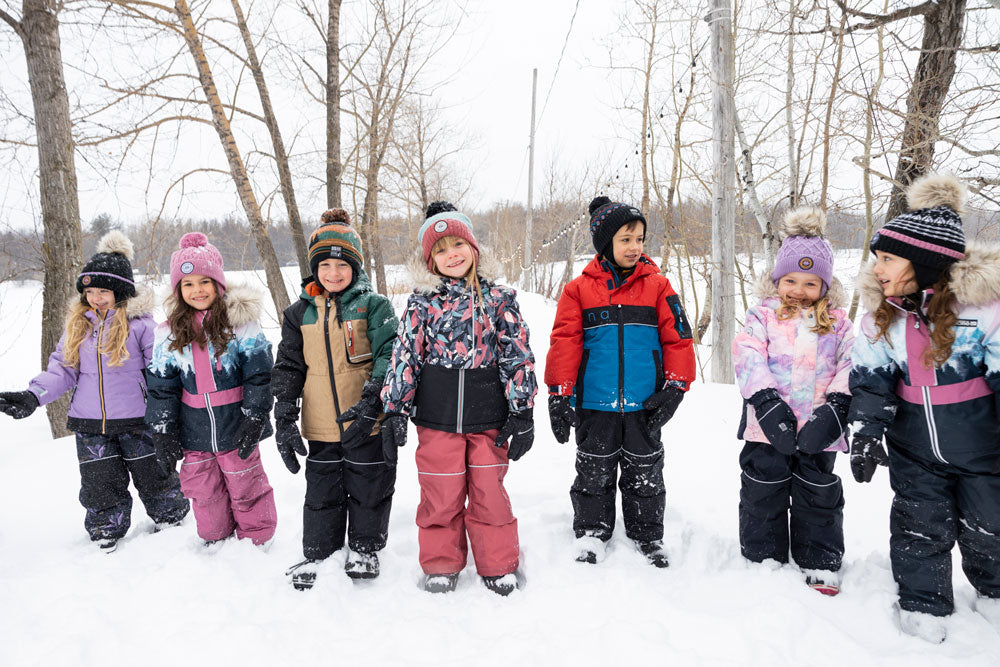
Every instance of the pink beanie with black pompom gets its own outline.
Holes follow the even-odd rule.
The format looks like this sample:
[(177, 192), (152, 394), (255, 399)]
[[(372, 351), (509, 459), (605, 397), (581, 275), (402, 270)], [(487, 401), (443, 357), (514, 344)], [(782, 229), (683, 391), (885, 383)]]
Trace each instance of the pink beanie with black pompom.
[(192, 232), (184, 235), (179, 242), (180, 249), (174, 252), (171, 257), (170, 269), (171, 288), (175, 290), (185, 275), (203, 275), (211, 278), (217, 283), (220, 297), (226, 288), (226, 283), (222, 256), (216, 247), (208, 242), (207, 236), (200, 232)]

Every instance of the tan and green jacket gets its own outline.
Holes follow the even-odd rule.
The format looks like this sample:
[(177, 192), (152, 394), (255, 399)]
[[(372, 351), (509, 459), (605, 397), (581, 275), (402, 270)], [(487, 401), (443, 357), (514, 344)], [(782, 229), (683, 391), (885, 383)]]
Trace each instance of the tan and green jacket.
[(306, 440), (338, 442), (350, 422), (341, 425), (336, 422), (337, 417), (360, 400), (363, 384), (372, 377), (380, 382), (385, 373), (399, 323), (388, 299), (374, 291), (366, 274), (362, 271), (352, 286), (338, 295), (329, 295), (311, 280), (305, 284), (299, 300), (284, 311), (281, 339), (271, 381), (272, 392), (276, 398), (275, 421), (296, 421), (299, 417), (299, 402), (301, 398), (301, 434)]

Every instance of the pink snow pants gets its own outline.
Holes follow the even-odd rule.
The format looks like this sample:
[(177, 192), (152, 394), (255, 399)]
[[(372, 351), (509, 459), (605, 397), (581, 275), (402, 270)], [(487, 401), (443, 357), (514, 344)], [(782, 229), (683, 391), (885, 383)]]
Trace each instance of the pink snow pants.
[(255, 450), (247, 460), (240, 459), (236, 450), (218, 453), (184, 450), (184, 458), (179, 472), (182, 493), (191, 500), (199, 537), (207, 541), (224, 539), (235, 531), (238, 539), (249, 538), (257, 546), (273, 538), (276, 526), (276, 511), (272, 488), (263, 469), (259, 451)]
[(471, 545), (477, 571), (481, 576), (498, 576), (513, 572), (518, 566), (519, 547), (517, 525), (503, 481), (508, 468), (507, 449), (494, 446), (497, 429), (471, 434), (456, 434), (418, 426), (418, 446), (415, 455), (421, 494), (417, 517), (420, 565), (426, 574), (446, 574), (460, 572), (466, 566), (468, 543)]

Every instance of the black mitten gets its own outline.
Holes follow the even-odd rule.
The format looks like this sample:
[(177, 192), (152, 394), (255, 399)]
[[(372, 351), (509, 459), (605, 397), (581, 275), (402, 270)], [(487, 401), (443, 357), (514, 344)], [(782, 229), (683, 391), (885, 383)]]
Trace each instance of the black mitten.
[(834, 444), (842, 436), (847, 425), (847, 419), (851, 401), (850, 396), (842, 393), (831, 393), (826, 396), (826, 403), (816, 408), (808, 421), (799, 432), (797, 438), (797, 446), (800, 451), (810, 454), (822, 452)]
[(383, 455), (385, 462), (389, 465), (396, 465), (398, 456), (397, 451), (399, 447), (405, 446), (407, 438), (408, 417), (400, 413), (387, 413), (385, 418), (382, 423), (381, 431)]
[(268, 422), (266, 415), (252, 413), (250, 414), (245, 414), (234, 436), (234, 440), (240, 458), (245, 460), (252, 454), (257, 447)]
[(276, 422), (275, 437), (278, 451), (287, 469), (293, 474), (297, 473), (301, 467), (296, 455), (307, 456), (307, 450), (295, 421), (280, 420)]
[(571, 405), (569, 396), (549, 395), (548, 402), (548, 409), (551, 429), (558, 443), (568, 443), (571, 428), (577, 428), (580, 424), (580, 420), (575, 410)]
[(0, 411), (16, 419), (21, 419), (30, 416), (39, 406), (39, 402), (36, 396), (30, 391), (5, 392), (0, 392)]
[(151, 435), (153, 442), (157, 461), (164, 474), (168, 476), (172, 474), (176, 471), (176, 463), (183, 458), (183, 450), (178, 436), (174, 432), (164, 433), (154, 431)]
[(768, 440), (776, 450), (785, 455), (793, 455), (796, 449), (796, 441), (797, 421), (794, 414), (788, 404), (783, 400), (774, 388), (759, 390), (748, 401), (754, 408), (757, 421)]
[(642, 404), (647, 413), (647, 429), (654, 440), (661, 429), (672, 417), (684, 397), (685, 393), (682, 389), (670, 386), (652, 395)]
[(528, 410), (518, 412), (510, 412), (507, 421), (500, 430), (495, 440), (495, 446), (500, 447), (505, 445), (509, 438), (510, 442), (508, 448), (508, 460), (517, 461), (532, 447), (534, 437), (532, 412)]
[(850, 460), (852, 473), (856, 481), (862, 483), (870, 482), (878, 465), (888, 466), (888, 457), (880, 439), (871, 436), (855, 435), (851, 444)]
[(383, 405), (379, 395), (383, 382), (370, 379), (363, 385), (361, 397), (354, 405), (345, 411), (336, 419), (340, 425), (353, 420), (352, 424), (343, 433), (341, 439), (342, 446), (346, 449), (351, 449), (360, 445), (365, 437), (370, 434), (383, 410)]

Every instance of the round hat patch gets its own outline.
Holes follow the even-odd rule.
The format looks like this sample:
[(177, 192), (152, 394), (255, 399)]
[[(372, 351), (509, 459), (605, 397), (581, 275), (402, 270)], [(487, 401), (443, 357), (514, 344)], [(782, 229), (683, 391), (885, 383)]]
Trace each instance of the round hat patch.
[(194, 271), (194, 266), (192, 262), (188, 261), (181, 264), (180, 268), (181, 274), (190, 274)]
[(81, 277), (81, 283), (84, 285), (89, 285), (91, 282), (91, 276), (87, 275), (85, 275)]
[(434, 224), (434, 231), (439, 232), (437, 233), (442, 233), (446, 231), (448, 227), (448, 222), (444, 220), (440, 220)]
[(811, 257), (802, 257), (798, 263), (799, 268), (803, 269), (803, 270), (807, 271), (813, 267), (814, 263)]

